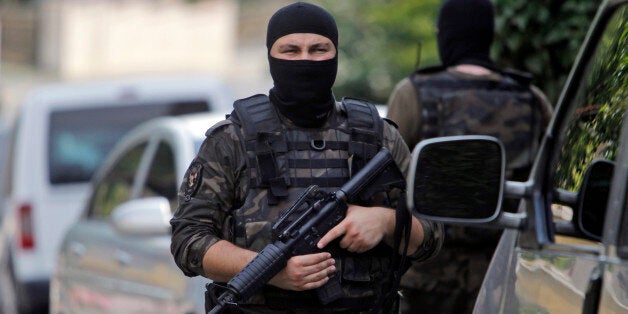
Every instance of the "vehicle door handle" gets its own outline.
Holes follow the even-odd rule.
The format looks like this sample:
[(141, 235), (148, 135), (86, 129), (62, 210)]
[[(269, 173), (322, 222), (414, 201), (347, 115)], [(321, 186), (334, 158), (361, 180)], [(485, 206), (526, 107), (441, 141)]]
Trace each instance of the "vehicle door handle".
[(76, 242), (72, 242), (70, 245), (69, 250), (72, 254), (77, 256), (80, 257), (84, 256), (86, 252), (86, 246), (81, 243)]
[(115, 254), (116, 261), (121, 265), (126, 266), (130, 264), (132, 260), (132, 258), (130, 254), (126, 252), (121, 250), (117, 250)]

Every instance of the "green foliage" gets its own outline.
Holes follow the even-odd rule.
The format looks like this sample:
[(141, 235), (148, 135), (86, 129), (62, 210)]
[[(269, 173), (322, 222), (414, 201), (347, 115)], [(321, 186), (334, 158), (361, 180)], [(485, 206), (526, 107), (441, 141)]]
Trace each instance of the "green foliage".
[(586, 77), (584, 87), (577, 96), (576, 100), (580, 105), (566, 133), (566, 138), (557, 171), (556, 180), (559, 187), (573, 191), (579, 190), (586, 169), (595, 158), (614, 160), (616, 156), (620, 132), (626, 109), (628, 109), (628, 7), (619, 11), (614, 19), (609, 23), (594, 58), (590, 73)]
[(391, 0), (338, 1), (328, 0), (316, 1), (331, 12), (336, 19), (339, 29), (339, 72), (335, 87), (336, 96), (351, 96), (367, 99), (379, 103), (385, 103), (391, 90), (398, 81), (409, 74), (416, 67), (418, 55), (418, 43), (421, 42), (421, 62), (427, 64), (439, 63), (436, 45), (434, 23), (439, 4), (439, 0)]
[(563, 86), (570, 69), (599, 4), (600, 0), (583, 1), (575, 0), (495, 0), (496, 16), (495, 24), (496, 34), (492, 54), (498, 64), (503, 67), (510, 67), (530, 72), (535, 75), (535, 84), (541, 88), (552, 102), (556, 101)]

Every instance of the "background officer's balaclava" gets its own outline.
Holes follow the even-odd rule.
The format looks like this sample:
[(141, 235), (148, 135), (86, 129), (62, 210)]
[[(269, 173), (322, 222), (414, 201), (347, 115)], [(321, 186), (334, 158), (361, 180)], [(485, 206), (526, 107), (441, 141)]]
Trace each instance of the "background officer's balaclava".
[(337, 27), (334, 19), (327, 11), (317, 6), (308, 3), (298, 2), (282, 8), (275, 13), (271, 18), (268, 25), (266, 43), (270, 68), (270, 72), (274, 82), (274, 86), (269, 93), (270, 99), (282, 114), (301, 127), (317, 127), (323, 124), (335, 103), (331, 89), (335, 81), (338, 61), (337, 55), (332, 59), (320, 61), (302, 60), (285, 60), (274, 58), (270, 55), (270, 49), (276, 40), (286, 35), (296, 33), (314, 33), (329, 38), (337, 49), (338, 39)]
[(488, 0), (447, 0), (441, 7), (438, 19), (437, 29), (437, 35), (439, 52), (442, 64), (447, 67), (458, 64), (465, 63), (483, 65), (493, 65), (490, 56), (490, 47), (492, 43), (494, 34), (494, 9), (492, 3)]

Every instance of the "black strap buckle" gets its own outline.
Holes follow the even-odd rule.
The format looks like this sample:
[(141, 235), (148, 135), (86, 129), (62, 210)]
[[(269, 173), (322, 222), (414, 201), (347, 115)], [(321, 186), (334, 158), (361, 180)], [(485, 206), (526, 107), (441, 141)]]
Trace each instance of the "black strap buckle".
[(310, 144), (311, 148), (317, 151), (321, 151), (325, 149), (326, 147), (326, 142), (324, 139), (320, 140), (316, 140), (312, 139), (310, 142)]

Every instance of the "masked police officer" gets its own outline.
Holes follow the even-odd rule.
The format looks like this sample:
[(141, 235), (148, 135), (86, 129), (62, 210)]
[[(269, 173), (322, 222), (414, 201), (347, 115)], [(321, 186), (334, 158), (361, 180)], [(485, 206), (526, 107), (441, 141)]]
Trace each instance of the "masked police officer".
[[(437, 40), (442, 65), (418, 70), (398, 83), (388, 101), (388, 118), (397, 123), (401, 134), (411, 149), (423, 139), (441, 136), (476, 134), (496, 136), (504, 143), (507, 153), (507, 178), (513, 180), (526, 180), (543, 132), (551, 116), (551, 107), (542, 92), (530, 84), (530, 77), (526, 73), (498, 70), (489, 56), (494, 30), (494, 11), (492, 3), (487, 0), (449, 0), (444, 2), (440, 9), (437, 28)], [(404, 313), (470, 313), (500, 234), (474, 228), (446, 226), (445, 243), (438, 257), (427, 263), (415, 263), (402, 279), (403, 302), (402, 309)], [(505, 210), (514, 211), (517, 204), (505, 204)]]
[[(300, 2), (281, 8), (271, 17), (267, 30), (268, 59), (274, 84), (268, 95), (257, 95), (236, 101), (231, 116), (208, 129), (203, 146), (189, 167), (179, 193), (179, 206), (171, 222), (173, 232), (171, 250), (177, 264), (187, 276), (202, 275), (217, 283), (209, 286), (210, 296), (220, 294), (221, 284), (229, 280), (240, 271), (272, 240), (271, 227), (282, 211), (289, 207), (306, 187), (315, 184), (329, 192), (337, 189), (382, 147), (388, 148), (404, 175), (408, 169), (410, 152), (396, 129), (378, 115), (374, 106), (364, 101), (346, 98), (341, 103), (335, 100), (331, 90), (336, 77), (338, 58), (338, 34), (335, 20), (326, 10), (311, 4)], [(379, 307), (382, 312), (389, 313), (396, 306), (390, 302), (382, 302), (382, 295), (389, 299), (397, 292), (382, 291), (382, 287), (395, 287), (387, 284), (395, 232), (395, 206), (399, 191), (388, 191), (369, 204), (349, 205), (345, 218), (317, 242), (324, 252), (291, 257), (284, 268), (257, 293), (247, 300), (241, 300), (231, 311), (246, 313), (364, 312)], [(436, 255), (442, 243), (442, 225), (413, 218), (407, 253), (411, 259), (424, 260)], [(342, 286), (342, 295), (329, 302), (323, 302), (314, 291), (331, 280), (337, 280)]]

